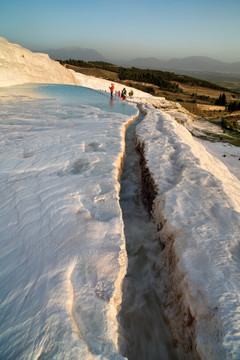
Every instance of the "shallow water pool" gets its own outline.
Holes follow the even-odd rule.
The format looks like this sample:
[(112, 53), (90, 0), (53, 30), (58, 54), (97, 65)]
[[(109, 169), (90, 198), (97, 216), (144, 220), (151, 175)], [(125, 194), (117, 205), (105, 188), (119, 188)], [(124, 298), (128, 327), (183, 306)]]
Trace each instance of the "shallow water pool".
[(83, 105), (96, 107), (102, 110), (109, 112), (119, 113), (131, 116), (137, 114), (137, 109), (125, 101), (123, 101), (119, 98), (111, 98), (109, 93), (101, 91), (94, 90), (89, 88), (79, 86), (56, 84), (22, 84), (24, 85), (19, 85), (1, 88), (0, 89), (0, 97), (6, 96), (21, 96), (23, 100), (29, 97), (36, 97), (41, 99), (52, 100), (56, 101), (62, 104), (71, 105), (69, 104), (78, 105)]

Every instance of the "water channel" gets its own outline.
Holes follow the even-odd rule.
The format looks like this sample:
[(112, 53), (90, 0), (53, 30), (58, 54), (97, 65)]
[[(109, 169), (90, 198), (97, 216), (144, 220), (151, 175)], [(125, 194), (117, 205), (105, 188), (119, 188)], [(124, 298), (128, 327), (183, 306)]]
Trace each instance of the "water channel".
[(169, 359), (173, 360), (177, 359), (173, 345), (173, 341), (167, 324), (164, 318), (161, 300), (160, 286), (160, 277), (158, 265), (158, 258), (159, 244), (154, 235), (154, 226), (149, 215), (142, 205), (140, 192), (141, 182), (139, 163), (139, 156), (135, 149), (135, 144), (134, 139), (136, 126), (143, 120), (144, 116), (141, 112), (137, 119), (128, 128), (126, 134), (126, 151), (123, 164), (121, 178), (120, 204), (123, 212), (124, 227), (128, 257), (128, 267), (123, 286), (123, 304), (122, 309), (119, 315), (119, 320), (123, 330), (123, 340), (120, 346), (121, 353), (130, 360), (165, 360)]

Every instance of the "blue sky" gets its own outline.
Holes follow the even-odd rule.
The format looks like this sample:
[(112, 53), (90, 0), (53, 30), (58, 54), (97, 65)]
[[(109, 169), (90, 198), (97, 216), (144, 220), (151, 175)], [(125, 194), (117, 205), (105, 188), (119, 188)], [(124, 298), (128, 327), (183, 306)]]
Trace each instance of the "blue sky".
[(119, 59), (131, 59), (135, 57), (155, 57), (160, 59), (179, 58), (198, 55), (207, 56), (229, 62), (240, 61), (240, 0), (148, 0), (142, 1), (90, 0), (12, 0), (0, 2), (0, 35), (10, 41), (31, 49), (42, 50), (50, 48), (59, 48), (67, 46), (76, 46), (94, 49), (110, 60)]

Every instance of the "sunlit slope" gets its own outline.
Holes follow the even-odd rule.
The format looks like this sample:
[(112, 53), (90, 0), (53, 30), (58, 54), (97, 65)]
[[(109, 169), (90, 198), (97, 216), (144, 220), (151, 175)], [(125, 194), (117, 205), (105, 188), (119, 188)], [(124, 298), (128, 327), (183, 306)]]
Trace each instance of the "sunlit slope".
[(57, 62), (50, 59), (47, 54), (34, 53), (16, 44), (12, 44), (0, 36), (0, 87), (26, 83), (56, 83), (63, 84), (82, 85), (76, 79), (71, 71), (65, 68)]

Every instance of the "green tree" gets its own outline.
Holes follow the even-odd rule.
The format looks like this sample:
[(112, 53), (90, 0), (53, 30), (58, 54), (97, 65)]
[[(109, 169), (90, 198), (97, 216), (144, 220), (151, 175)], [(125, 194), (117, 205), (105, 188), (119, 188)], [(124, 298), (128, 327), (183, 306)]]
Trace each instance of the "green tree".
[(218, 99), (216, 99), (215, 104), (218, 105), (222, 106), (226, 106), (226, 97), (225, 93), (221, 94), (220, 94)]
[(231, 101), (228, 106), (228, 111), (231, 112), (237, 111), (240, 110), (240, 102), (236, 101)]

